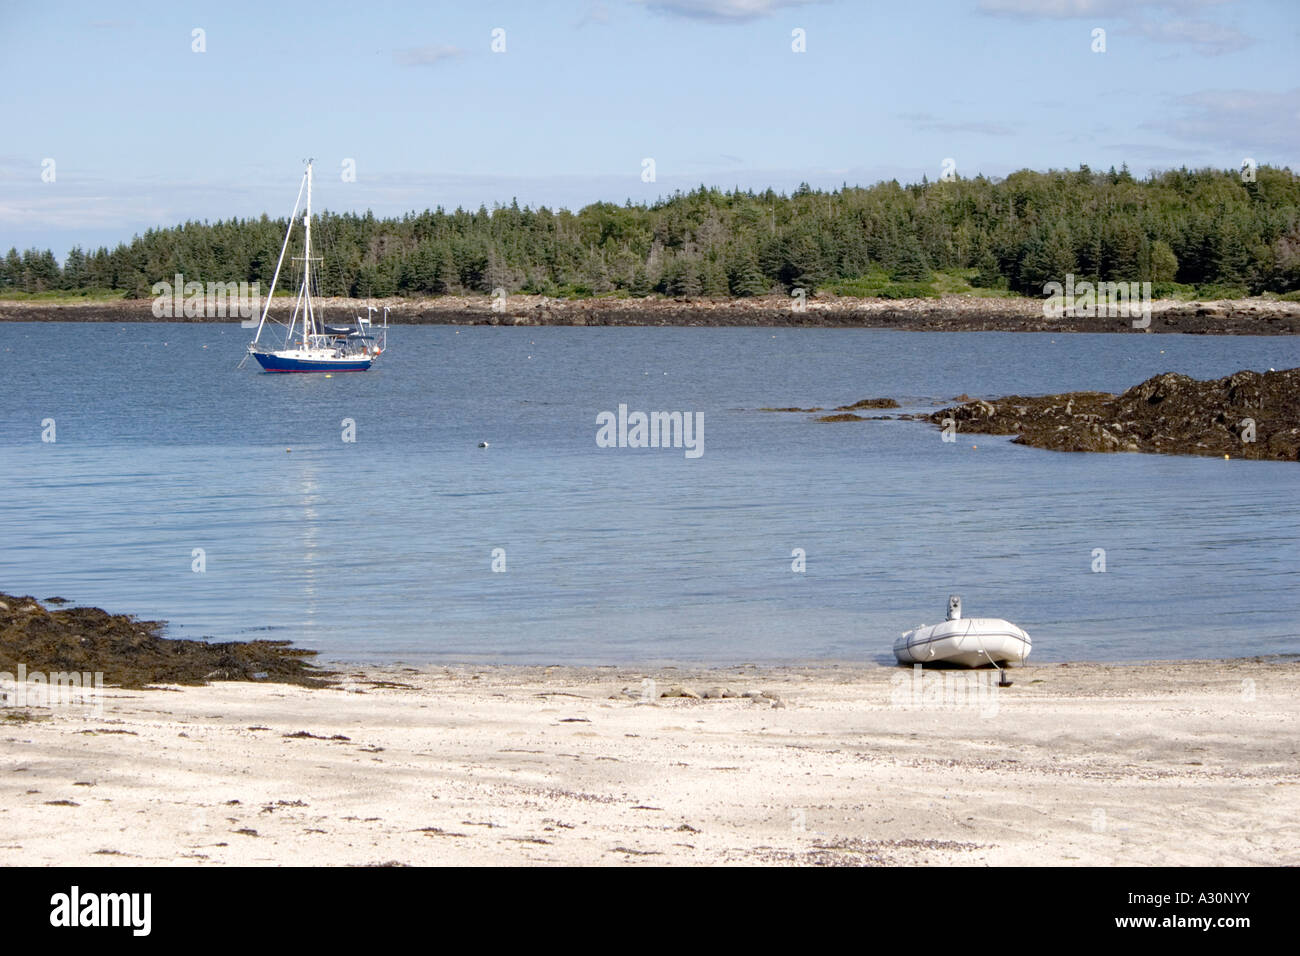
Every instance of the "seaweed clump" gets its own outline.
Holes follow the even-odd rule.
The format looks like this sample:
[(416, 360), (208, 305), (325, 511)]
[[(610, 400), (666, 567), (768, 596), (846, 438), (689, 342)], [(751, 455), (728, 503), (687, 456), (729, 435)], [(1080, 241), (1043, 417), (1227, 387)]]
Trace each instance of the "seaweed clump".
[(293, 647), (289, 641), (213, 642), (162, 637), (165, 622), (141, 620), (132, 615), (112, 614), (94, 606), (49, 610), (33, 597), (0, 594), (0, 670), (16, 676), (21, 663), (28, 673), (100, 672), (105, 684), (133, 689), (153, 684), (199, 685), (214, 681), (252, 681), (294, 684), (311, 687), (327, 686), (333, 674), (310, 663), (315, 651)]

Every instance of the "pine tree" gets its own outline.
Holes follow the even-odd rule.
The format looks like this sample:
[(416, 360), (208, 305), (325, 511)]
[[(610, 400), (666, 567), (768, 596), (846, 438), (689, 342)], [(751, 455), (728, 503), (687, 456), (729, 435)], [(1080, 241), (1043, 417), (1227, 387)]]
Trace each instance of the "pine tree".
[(976, 273), (970, 280), (971, 286), (979, 288), (995, 288), (1004, 284), (1005, 280), (1001, 273), (998, 260), (986, 246), (978, 255), (975, 262)]
[(1151, 253), (1151, 276), (1153, 282), (1173, 282), (1176, 278), (1178, 270), (1178, 260), (1169, 245), (1162, 240), (1157, 240), (1152, 244)]
[(718, 298), (726, 297), (729, 293), (729, 284), (727, 275), (722, 263), (715, 258), (705, 259), (701, 274), (701, 291), (704, 296)]
[(742, 252), (735, 256), (731, 261), (728, 271), (729, 285), (731, 294), (737, 296), (757, 296), (765, 294), (768, 290), (770, 283), (765, 277), (760, 269), (757, 257), (752, 247), (748, 247)]
[(74, 246), (68, 253), (63, 266), (61, 288), (69, 290), (83, 289), (87, 287), (86, 260), (85, 254), (79, 246)]
[(652, 286), (649, 280), (646, 269), (644, 265), (638, 264), (635, 269), (631, 283), (629, 287), (629, 293), (635, 297), (643, 297), (648, 295), (652, 290)]
[(890, 274), (895, 281), (919, 282), (929, 282), (933, 278), (930, 265), (919, 242), (914, 234), (908, 234), (898, 248)]

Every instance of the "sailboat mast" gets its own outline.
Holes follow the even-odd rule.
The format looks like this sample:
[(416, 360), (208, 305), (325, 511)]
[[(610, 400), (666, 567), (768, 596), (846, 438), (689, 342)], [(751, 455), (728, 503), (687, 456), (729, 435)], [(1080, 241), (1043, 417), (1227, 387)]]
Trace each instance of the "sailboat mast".
[(312, 161), (308, 160), (307, 168), (306, 211), (305, 218), (304, 285), (304, 294), (306, 301), (306, 320), (304, 324), (304, 348), (311, 346), (310, 337), (314, 336), (316, 332), (310, 297), (311, 230), (311, 197), (312, 175)]

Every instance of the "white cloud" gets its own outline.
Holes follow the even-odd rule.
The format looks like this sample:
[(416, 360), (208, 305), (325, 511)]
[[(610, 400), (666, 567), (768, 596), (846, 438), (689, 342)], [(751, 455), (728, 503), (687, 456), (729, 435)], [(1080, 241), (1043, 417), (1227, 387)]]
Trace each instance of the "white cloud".
[(1250, 46), (1255, 40), (1232, 26), (1204, 19), (1198, 15), (1209, 8), (1226, 6), (1237, 0), (980, 0), (978, 8), (984, 14), (1027, 20), (1054, 20), (1087, 19), (1095, 26), (1107, 26), (1105, 20), (1118, 21), (1122, 30), (1155, 42), (1188, 48), (1203, 54), (1216, 55), (1237, 51)]
[(601, 2), (591, 3), (577, 23), (578, 28), (590, 25), (607, 25), (611, 17), (608, 8)]
[(464, 51), (457, 47), (449, 45), (431, 45), (427, 46), (399, 49), (393, 52), (395, 60), (399, 65), (431, 67), (441, 62), (457, 58), (463, 55)]
[(1161, 119), (1149, 122), (1146, 127), (1159, 130), (1185, 141), (1198, 143), (1207, 148), (1231, 150), (1264, 162), (1295, 164), (1300, 155), (1300, 87), (1288, 91), (1276, 92), (1249, 90), (1207, 90), (1175, 97)]
[(901, 113), (896, 116), (918, 129), (954, 134), (970, 134), (1000, 136), (1013, 135), (1014, 131), (1005, 125), (996, 123), (976, 120), (954, 121), (941, 120), (927, 113)]
[(1200, 11), (1206, 8), (1231, 4), (1237, 0), (980, 0), (979, 8), (982, 12), (1001, 15), (1048, 19), (1064, 19), (1110, 15), (1126, 15), (1139, 8), (1158, 9), (1171, 13)]
[(750, 21), (765, 17), (779, 10), (807, 6), (824, 0), (633, 0), (660, 14), (721, 23), (736, 23)]

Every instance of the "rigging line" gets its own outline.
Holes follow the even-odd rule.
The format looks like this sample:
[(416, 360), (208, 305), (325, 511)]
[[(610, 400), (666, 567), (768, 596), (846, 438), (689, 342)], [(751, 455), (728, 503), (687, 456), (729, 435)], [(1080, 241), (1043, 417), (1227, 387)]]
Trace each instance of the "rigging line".
[(259, 340), (274, 294), (275, 288), (287, 248), (296, 216), (307, 181), (308, 173), (304, 173), (303, 179), (300, 185), (300, 190), (288, 223), (285, 236), (267, 297), (254, 341)]

